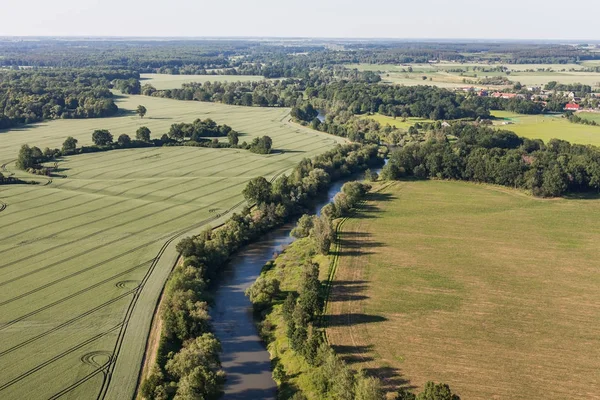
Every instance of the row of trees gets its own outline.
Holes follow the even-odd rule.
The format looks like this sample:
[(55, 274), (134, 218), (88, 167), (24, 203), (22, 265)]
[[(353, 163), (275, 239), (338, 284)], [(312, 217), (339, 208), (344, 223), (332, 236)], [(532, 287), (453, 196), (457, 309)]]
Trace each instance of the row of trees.
[(571, 112), (567, 112), (565, 116), (568, 120), (569, 122), (574, 123), (586, 125), (597, 126), (598, 124), (595, 120), (587, 119), (588, 118), (583, 118), (578, 115), (574, 114)]
[[(254, 208), (247, 207), (239, 214), (235, 214), (219, 229), (206, 231), (199, 236), (185, 238), (178, 243), (177, 249), (184, 258), (184, 263), (171, 278), (164, 307), (161, 311), (163, 316), (163, 330), (157, 365), (149, 378), (142, 385), (143, 396), (149, 399), (184, 398), (182, 392), (191, 387), (202, 398), (212, 398), (217, 394), (221, 375), (214, 357), (194, 357), (194, 368), (183, 369), (177, 366), (187, 358), (180, 353), (193, 354), (199, 350), (191, 345), (197, 341), (196, 337), (206, 335), (209, 329), (204, 294), (207, 282), (215, 280), (224, 265), (240, 247), (282, 223), (291, 215), (296, 214), (326, 188), (331, 179), (363, 169), (377, 160), (377, 148), (348, 145), (338, 147), (311, 160), (304, 160), (289, 176), (283, 175), (272, 183), (260, 177), (250, 181), (243, 193), (250, 204), (256, 203)], [(208, 348), (216, 349), (216, 345)]]
[[(520, 138), (516, 134), (506, 131), (498, 131), (485, 127), (466, 124), (457, 124), (431, 136), (426, 142), (410, 144), (393, 152), (387, 165), (381, 175), (387, 179), (396, 179), (406, 175), (421, 178), (455, 179), (491, 183), (530, 190), (534, 195), (544, 197), (559, 196), (569, 193), (577, 192), (600, 191), (600, 148), (593, 146), (575, 145), (565, 141), (554, 139), (545, 144), (541, 141)], [(447, 133), (458, 138), (451, 143), (447, 138)]]

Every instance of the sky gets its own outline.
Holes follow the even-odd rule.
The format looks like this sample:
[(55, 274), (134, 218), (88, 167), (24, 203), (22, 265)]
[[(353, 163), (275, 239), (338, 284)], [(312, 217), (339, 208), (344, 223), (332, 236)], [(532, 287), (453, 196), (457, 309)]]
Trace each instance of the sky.
[(582, 0), (567, 2), (554, 0), (365, 0), (154, 0), (0, 0), (0, 36), (170, 36), (200, 37), (213, 36), (364, 38), (449, 38), (576, 40), (600, 40), (600, 0)]

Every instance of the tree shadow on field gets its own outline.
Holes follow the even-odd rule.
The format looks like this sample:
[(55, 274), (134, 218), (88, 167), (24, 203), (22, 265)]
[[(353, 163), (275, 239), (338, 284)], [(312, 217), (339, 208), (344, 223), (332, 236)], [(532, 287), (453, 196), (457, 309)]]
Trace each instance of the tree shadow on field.
[[(136, 111), (134, 110), (119, 108), (118, 112), (114, 115), (109, 117), (104, 117), (107, 118), (114, 118), (132, 116), (136, 116), (138, 115)], [(142, 120), (142, 118), (139, 119)]]
[(332, 347), (337, 354), (348, 364), (352, 364), (364, 362), (369, 362), (375, 359), (367, 354), (373, 351), (373, 345), (359, 346), (332, 345)]
[(370, 233), (360, 232), (346, 232), (341, 235), (340, 241), (341, 247), (337, 254), (340, 256), (358, 256), (372, 254), (374, 252), (366, 250), (384, 246), (384, 244), (380, 242), (374, 241), (368, 239), (371, 235)]
[(391, 201), (396, 199), (398, 198), (394, 195), (390, 193), (374, 192), (372, 192), (368, 194), (367, 199), (371, 201), (384, 202)]
[(356, 301), (368, 299), (369, 297), (362, 294), (367, 288), (366, 281), (334, 281), (333, 284), (335, 288), (328, 301), (331, 302)]
[(369, 376), (377, 377), (382, 380), (383, 386), (384, 391), (395, 391), (402, 387), (403, 389), (412, 390), (418, 389), (418, 387), (411, 384), (409, 379), (404, 378), (402, 374), (400, 369), (388, 366), (381, 366), (383, 367), (371, 368), (366, 368), (362, 370)]
[(324, 321), (327, 327), (344, 327), (357, 325), (364, 324), (374, 323), (387, 321), (388, 319), (384, 317), (376, 315), (370, 315), (362, 313), (346, 313), (348, 314), (336, 315), (329, 315), (325, 316)]
[(600, 193), (589, 192), (586, 192), (582, 193), (573, 193), (565, 195), (564, 194), (565, 199), (572, 200), (596, 200), (600, 199)]
[(303, 152), (298, 150), (282, 149), (272, 149), (270, 153), (271, 154), (276, 155), (276, 154), (295, 153), (301, 153)]

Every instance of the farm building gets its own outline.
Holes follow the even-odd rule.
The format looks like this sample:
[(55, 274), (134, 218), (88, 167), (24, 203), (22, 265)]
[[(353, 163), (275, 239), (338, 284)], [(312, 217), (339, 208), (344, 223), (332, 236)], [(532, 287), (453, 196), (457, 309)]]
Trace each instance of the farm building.
[(579, 111), (581, 108), (581, 106), (575, 103), (568, 103), (567, 105), (566, 103), (564, 110), (569, 111)]

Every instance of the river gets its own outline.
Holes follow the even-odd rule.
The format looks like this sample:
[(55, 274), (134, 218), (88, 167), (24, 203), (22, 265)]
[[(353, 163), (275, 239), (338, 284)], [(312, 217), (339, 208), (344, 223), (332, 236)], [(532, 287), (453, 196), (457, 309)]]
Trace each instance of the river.
[[(275, 399), (277, 386), (273, 380), (269, 354), (258, 334), (253, 316), (251, 303), (243, 292), (259, 277), (263, 265), (295, 240), (289, 234), (294, 225), (290, 223), (265, 235), (258, 241), (244, 248), (227, 266), (216, 290), (211, 314), (214, 331), (222, 345), (221, 361), (223, 369), (228, 376), (224, 388), (224, 400), (258, 400)], [(310, 210), (317, 215), (323, 206), (330, 202), (347, 180), (334, 181), (325, 197)]]

